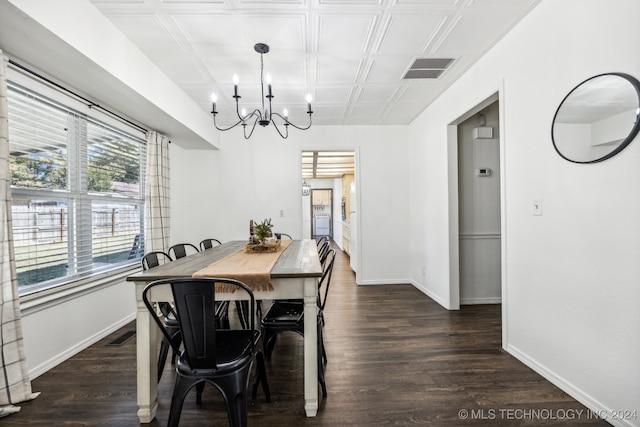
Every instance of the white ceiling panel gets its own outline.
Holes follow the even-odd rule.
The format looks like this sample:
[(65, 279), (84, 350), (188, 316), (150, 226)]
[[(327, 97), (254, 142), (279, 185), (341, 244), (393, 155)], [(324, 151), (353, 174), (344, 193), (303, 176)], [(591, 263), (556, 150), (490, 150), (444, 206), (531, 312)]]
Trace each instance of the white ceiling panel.
[(411, 84), (407, 84), (406, 89), (400, 93), (396, 100), (397, 103), (415, 103), (420, 104), (424, 103), (424, 100), (432, 97), (434, 92), (440, 89), (440, 87), (437, 81), (424, 80)]
[(342, 6), (351, 5), (367, 5), (374, 6), (383, 4), (385, 0), (318, 0), (320, 5), (338, 5)]
[(318, 58), (317, 64), (317, 84), (328, 84), (337, 83), (341, 84), (353, 82), (355, 79), (361, 66), (360, 60), (349, 57), (330, 57), (324, 56)]
[(360, 54), (364, 53), (369, 43), (375, 21), (375, 16), (365, 16), (321, 15), (319, 21), (318, 42), (319, 40), (318, 53), (352, 52)]
[(406, 55), (408, 56), (396, 56), (389, 58), (376, 58), (368, 71), (366, 78), (366, 83), (378, 83), (376, 84), (394, 82), (398, 84), (413, 61), (414, 57)]
[(332, 86), (330, 87), (320, 87), (316, 88), (316, 96), (317, 94), (316, 102), (323, 103), (340, 103), (344, 104), (348, 103), (351, 95), (354, 89), (354, 86), (350, 86), (340, 87)]
[(177, 14), (172, 16), (176, 23), (191, 43), (198, 44), (225, 45), (236, 46), (246, 40), (243, 28), (243, 22), (231, 14), (214, 15), (208, 14), (195, 15)]
[(379, 46), (378, 53), (389, 54), (407, 53), (410, 54), (418, 54), (422, 53), (428, 44), (435, 35), (436, 30), (440, 27), (444, 18), (440, 16), (392, 16), (389, 21), (383, 37)]
[(356, 102), (361, 103), (373, 103), (378, 104), (383, 103), (385, 104), (390, 102), (394, 96), (398, 91), (398, 87), (394, 85), (382, 86), (373, 86), (369, 85), (362, 88), (359, 92)]
[(357, 119), (364, 118), (377, 119), (382, 113), (384, 106), (380, 104), (374, 105), (367, 105), (357, 104), (352, 107), (350, 114), (350, 119)]
[[(231, 123), (235, 114), (232, 77), (235, 72), (240, 76), (239, 90), (244, 105), (260, 106), (260, 55), (253, 50), (256, 43), (267, 43), (271, 49), (264, 57), (264, 71), (273, 77), (274, 111), (281, 111), (286, 104), (292, 118), (306, 122), (306, 103), (300, 99), (307, 91), (313, 95), (314, 124), (407, 124), (413, 119), (535, 6), (541, 0), (89, 0), (208, 113), (211, 108), (209, 97), (212, 90), (218, 94), (219, 119)], [(455, 62), (437, 80), (402, 80), (403, 75), (416, 58), (432, 58), (443, 57), (454, 58)]]
[(289, 15), (274, 14), (272, 15), (252, 15), (247, 16), (247, 32), (252, 42), (268, 44), (271, 48), (270, 54), (275, 50), (284, 51), (302, 52), (306, 44), (306, 14)]
[(307, 4), (307, 0), (235, 0), (239, 5), (249, 7), (261, 6), (280, 5), (296, 5), (303, 6)]
[[(441, 52), (446, 55), (450, 52), (458, 52), (462, 54), (467, 54), (470, 52), (481, 52), (483, 48), (487, 49), (500, 39), (503, 34), (516, 22), (516, 17), (508, 10), (504, 9), (496, 10), (489, 14), (482, 10), (482, 13), (462, 13), (441, 42), (437, 48), (437, 52)], [(474, 34), (474, 37), (469, 37), (470, 32)]]

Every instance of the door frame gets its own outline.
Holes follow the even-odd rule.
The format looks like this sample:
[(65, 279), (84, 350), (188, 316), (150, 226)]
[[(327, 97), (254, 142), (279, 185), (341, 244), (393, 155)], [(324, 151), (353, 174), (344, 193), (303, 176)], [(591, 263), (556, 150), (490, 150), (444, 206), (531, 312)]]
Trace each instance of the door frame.
[(506, 259), (507, 255), (506, 206), (506, 178), (507, 172), (505, 158), (505, 116), (504, 81), (501, 81), (497, 88), (491, 91), (489, 96), (473, 104), (467, 111), (451, 121), (447, 127), (448, 188), (449, 236), (449, 297), (446, 308), (450, 310), (460, 310), (460, 267), (459, 244), (459, 198), (458, 175), (458, 125), (479, 112), (496, 101), (499, 101), (499, 121), (500, 173), (501, 256), (502, 342), (506, 343), (507, 333), (507, 266)]
[[(354, 145), (339, 146), (332, 145), (323, 147), (311, 146), (300, 147), (298, 154), (298, 176), (302, 177), (302, 165), (301, 160), (303, 151), (341, 151), (354, 153), (354, 181), (356, 190), (357, 208), (355, 215), (356, 243), (352, 242), (352, 249), (355, 245), (355, 249), (350, 256), (355, 257), (356, 271), (355, 273), (357, 285), (362, 274), (362, 258), (360, 255), (362, 252), (362, 245), (361, 220), (362, 212), (361, 193), (361, 184), (360, 146)], [(300, 229), (304, 237), (304, 213), (302, 210), (303, 197), (300, 191), (300, 216), (302, 219)]]

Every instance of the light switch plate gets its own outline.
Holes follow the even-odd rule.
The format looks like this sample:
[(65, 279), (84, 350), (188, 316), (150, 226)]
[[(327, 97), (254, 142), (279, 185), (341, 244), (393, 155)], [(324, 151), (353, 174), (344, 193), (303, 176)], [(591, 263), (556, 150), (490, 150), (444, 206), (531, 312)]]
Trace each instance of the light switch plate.
[(534, 216), (542, 216), (542, 198), (534, 198), (532, 203), (533, 213)]

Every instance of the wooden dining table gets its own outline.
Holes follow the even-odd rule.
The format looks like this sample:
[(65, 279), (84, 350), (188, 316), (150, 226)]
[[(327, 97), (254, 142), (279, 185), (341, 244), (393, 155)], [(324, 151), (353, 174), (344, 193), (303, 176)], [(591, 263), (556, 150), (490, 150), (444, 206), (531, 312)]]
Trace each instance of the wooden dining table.
[[(288, 299), (304, 299), (304, 386), (305, 412), (308, 417), (316, 416), (318, 408), (317, 337), (317, 284), (322, 272), (315, 240), (293, 240), (282, 252), (273, 266), (270, 273), (272, 286), (254, 291), (255, 300)], [(231, 241), (207, 250), (128, 276), (126, 280), (134, 283), (137, 307), (136, 327), (137, 331), (137, 390), (138, 416), (141, 423), (149, 423), (154, 419), (158, 405), (157, 369), (158, 351), (158, 333), (157, 326), (142, 299), (142, 292), (148, 283), (155, 280), (184, 277), (191, 277), (194, 273), (243, 249), (247, 241)], [(151, 301), (156, 302), (162, 301), (173, 302), (172, 289), (168, 286), (156, 286), (150, 294)], [(247, 296), (244, 292), (216, 292), (216, 299), (233, 301)]]

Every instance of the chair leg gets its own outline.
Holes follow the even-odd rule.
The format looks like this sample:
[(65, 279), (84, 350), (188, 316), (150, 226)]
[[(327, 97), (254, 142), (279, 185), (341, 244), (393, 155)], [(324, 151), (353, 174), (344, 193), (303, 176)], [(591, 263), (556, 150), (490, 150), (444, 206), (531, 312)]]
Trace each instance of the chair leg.
[(196, 403), (197, 405), (201, 405), (202, 403), (202, 396), (205, 384), (204, 380), (203, 382), (197, 383), (196, 386)]
[(322, 332), (322, 328), (320, 327), (318, 331), (318, 345), (320, 353), (322, 358), (322, 361), (325, 365), (328, 361), (326, 351), (323, 340)]
[(256, 371), (252, 393), (252, 400), (255, 401), (257, 397), (257, 390), (259, 385), (262, 384), (263, 391), (264, 391), (267, 403), (271, 402), (270, 390), (266, 373), (266, 368), (264, 360), (264, 356), (262, 352), (258, 351), (256, 354)]
[(230, 427), (247, 427), (247, 395), (246, 395), (249, 376), (250, 372), (251, 364), (247, 364), (246, 368), (222, 378), (217, 379), (216, 381), (222, 394), (227, 406)]
[(235, 304), (236, 304), (236, 308), (242, 329), (247, 329), (249, 324), (248, 315), (248, 302), (246, 301), (236, 301)]
[(184, 400), (188, 392), (194, 383), (178, 374), (173, 393), (167, 427), (178, 427)]
[(323, 397), (327, 397), (327, 393), (325, 377), (324, 372), (324, 366), (320, 357), (318, 357), (318, 380), (321, 386)]
[(317, 357), (318, 361), (318, 380), (320, 384), (322, 389), (323, 397), (327, 397), (327, 392), (324, 371), (324, 363), (326, 363), (326, 352), (324, 347), (322, 331), (322, 323), (320, 317), (318, 317), (317, 330), (317, 337), (318, 353)]
[(277, 338), (277, 334), (269, 330), (269, 328), (262, 328), (263, 340), (263, 346), (264, 356), (266, 360), (271, 360), (271, 355), (276, 343)]
[(170, 346), (166, 338), (163, 337), (160, 348), (159, 352), (159, 356), (157, 366), (158, 371), (157, 373), (158, 383), (160, 380), (163, 372), (167, 357)]
[[(182, 338), (180, 330), (179, 330), (172, 335), (172, 339), (176, 345), (176, 347), (180, 347), (182, 340)], [(173, 352), (172, 350), (171, 364), (174, 365), (178, 356), (178, 353), (174, 350)]]

